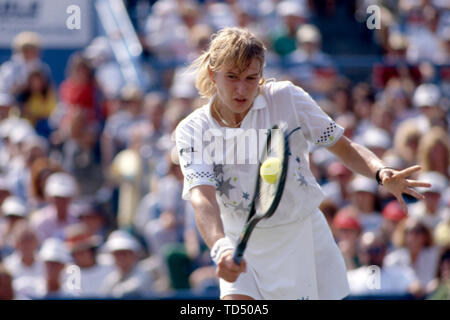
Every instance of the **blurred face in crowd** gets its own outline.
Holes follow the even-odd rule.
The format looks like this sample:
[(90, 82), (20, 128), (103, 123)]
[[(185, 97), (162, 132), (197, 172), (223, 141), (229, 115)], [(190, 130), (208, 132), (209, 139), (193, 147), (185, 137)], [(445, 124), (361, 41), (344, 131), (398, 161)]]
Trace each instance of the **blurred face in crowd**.
[(20, 216), (13, 215), (9, 215), (6, 217), (6, 221), (8, 226), (8, 233), (12, 231), (16, 225), (22, 221), (24, 221), (24, 218)]
[(55, 205), (57, 211), (58, 219), (63, 220), (65, 220), (67, 216), (67, 211), (72, 199), (68, 197), (52, 197), (50, 198), (51, 202)]
[(385, 248), (381, 243), (377, 243), (376, 242), (372, 243), (369, 243), (371, 244), (361, 246), (360, 251), (361, 249), (361, 259), (363, 264), (366, 265), (375, 265), (381, 267), (382, 267), (383, 263), (383, 260), (385, 256)]
[(122, 274), (125, 274), (131, 271), (135, 265), (137, 261), (137, 256), (135, 252), (131, 250), (117, 250), (113, 252), (113, 254), (115, 261), (116, 266), (118, 267)]
[(406, 231), (405, 238), (406, 246), (411, 252), (415, 252), (416, 253), (423, 249), (425, 247), (426, 239), (426, 234), (422, 229), (421, 227), (415, 226), (416, 227), (408, 228)]
[(39, 58), (40, 54), (40, 49), (34, 46), (25, 45), (22, 49), (22, 55), (26, 62), (31, 62)]
[(436, 171), (441, 173), (445, 175), (446, 176), (447, 175), (448, 163), (449, 163), (448, 152), (446, 148), (442, 143), (438, 142), (430, 149), (429, 154), (428, 153), (430, 163), (431, 171)]
[(66, 265), (60, 262), (49, 261), (45, 261), (45, 269), (47, 282), (53, 285), (58, 285), (60, 284), (61, 274), (64, 269), (65, 266)]
[(350, 195), (352, 204), (354, 204), (358, 209), (364, 213), (370, 213), (374, 211), (375, 205), (375, 197), (372, 193), (364, 191), (357, 191), (355, 192), (354, 192)]
[(440, 197), (441, 199), (441, 194), (440, 194), (436, 192), (426, 192), (424, 193), (425, 199), (425, 203), (427, 210), (431, 213), (436, 213), (439, 207)]
[(38, 239), (37, 238), (35, 234), (31, 232), (26, 232), (22, 234), (21, 234), (17, 240), (16, 245), (16, 249), (23, 255), (21, 256), (31, 257), (33, 256), (39, 245)]
[(241, 72), (237, 67), (228, 65), (218, 71), (209, 73), (216, 85), (217, 91), (217, 98), (216, 107), (224, 118), (229, 121), (229, 120), (233, 114), (244, 114), (249, 110), (252, 105), (254, 100), (258, 94), (259, 84), (261, 77), (261, 71), (262, 67), (260, 62), (255, 58), (253, 58), (247, 68)]
[(76, 264), (77, 265), (81, 268), (87, 268), (91, 267), (95, 265), (95, 254), (92, 248), (83, 248), (83, 249), (77, 250), (73, 252), (72, 251), (72, 256)]
[(85, 83), (90, 82), (91, 76), (91, 71), (89, 67), (85, 64), (80, 62), (74, 65), (72, 71), (72, 78), (76, 81), (80, 83)]
[(35, 72), (36, 73), (31, 74), (29, 78), (29, 87), (32, 93), (33, 92), (40, 92), (45, 88), (46, 84), (46, 80), (43, 74)]
[(128, 100), (123, 102), (123, 105), (124, 107), (131, 115), (136, 116), (137, 116), (141, 114), (142, 106), (142, 101), (139, 99), (135, 99), (131, 100)]

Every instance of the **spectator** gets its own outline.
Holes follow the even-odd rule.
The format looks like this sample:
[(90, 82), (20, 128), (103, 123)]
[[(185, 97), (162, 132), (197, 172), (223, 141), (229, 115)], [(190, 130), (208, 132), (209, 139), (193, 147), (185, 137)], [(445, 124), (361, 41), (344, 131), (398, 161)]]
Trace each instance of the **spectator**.
[(11, 59), (0, 66), (0, 92), (6, 92), (14, 96), (18, 96), (22, 92), (26, 85), (29, 74), (32, 70), (41, 70), (46, 74), (47, 78), (51, 79), (51, 71), (49, 66), (41, 60), (41, 41), (40, 37), (36, 32), (25, 31), (18, 34), (13, 41), (13, 53)]
[(34, 212), (31, 218), (31, 222), (36, 231), (41, 242), (50, 237), (62, 239), (64, 238), (64, 229), (70, 225), (74, 224), (78, 221), (76, 215), (76, 208), (71, 204), (78, 192), (78, 186), (73, 176), (67, 173), (61, 172), (56, 172), (49, 176), (45, 185), (45, 194), (49, 202), (47, 206)]
[(420, 201), (410, 205), (408, 210), (411, 217), (421, 220), (431, 231), (442, 221), (449, 210), (448, 206), (443, 201), (441, 196), (448, 186), (448, 181), (442, 174), (431, 171), (429, 172), (424, 172), (417, 177), (423, 181), (431, 182), (431, 187), (426, 189), (418, 188), (418, 191), (423, 193), (425, 197), (424, 201)]
[(363, 176), (356, 176), (349, 185), (350, 201), (357, 211), (363, 232), (370, 231), (377, 231), (381, 227), (382, 217), (380, 213), (376, 210), (377, 202), (377, 194), (378, 186), (376, 182)]
[(68, 249), (72, 255), (72, 259), (75, 265), (80, 268), (80, 287), (75, 289), (73, 294), (79, 297), (88, 298), (102, 297), (101, 287), (106, 278), (112, 270), (114, 268), (110, 265), (98, 264), (96, 256), (97, 249), (101, 243), (101, 237), (96, 235), (91, 235), (87, 227), (82, 223), (69, 226), (66, 230), (66, 236), (65, 241)]
[(6, 268), (10, 271), (13, 277), (13, 285), (15, 294), (18, 299), (25, 298), (30, 292), (34, 292), (33, 285), (30, 281), (30, 279), (36, 279), (44, 277), (45, 267), (43, 262), (40, 258), (37, 251), (39, 244), (37, 236), (35, 232), (31, 227), (28, 222), (24, 221), (18, 224), (14, 229), (14, 243), (15, 251), (5, 259), (4, 263)]
[(348, 190), (348, 184), (352, 178), (353, 175), (352, 172), (341, 163), (336, 160), (327, 166), (327, 176), (330, 181), (323, 185), (322, 188), (327, 197), (331, 199), (338, 207), (343, 207), (348, 204), (349, 195)]
[(393, 236), (396, 229), (400, 222), (407, 218), (407, 214), (404, 212), (399, 204), (396, 200), (392, 200), (383, 208), (382, 212), (383, 220), (381, 228), (381, 233), (385, 240), (386, 244), (386, 248), (387, 254), (394, 250), (395, 248)]
[(434, 171), (440, 173), (448, 179), (450, 175), (448, 168), (450, 161), (450, 143), (448, 134), (441, 128), (432, 128), (420, 139), (418, 149), (418, 161), (424, 171)]
[(143, 94), (139, 88), (134, 85), (126, 85), (121, 91), (121, 105), (120, 109), (106, 120), (105, 127), (102, 134), (102, 157), (104, 169), (108, 167), (114, 157), (121, 151), (129, 147), (131, 140), (131, 129), (142, 122), (146, 120), (142, 114)]
[(279, 3), (276, 10), (283, 22), (282, 28), (273, 35), (272, 44), (273, 49), (279, 56), (284, 57), (296, 50), (296, 33), (299, 26), (306, 22), (307, 16), (306, 7), (300, 4), (296, 1), (288, 0), (284, 0)]
[(439, 259), (437, 275), (435, 280), (430, 288), (431, 294), (426, 298), (432, 300), (450, 300), (450, 248), (446, 247), (448, 248), (444, 249)]
[(415, 89), (413, 97), (413, 104), (420, 112), (418, 116), (414, 118), (416, 125), (423, 134), (427, 133), (431, 127), (437, 125), (444, 125), (445, 129), (447, 124), (442, 124), (442, 120), (445, 119), (445, 114), (444, 110), (440, 108), (441, 93), (439, 87), (433, 84), (421, 84)]
[(132, 236), (121, 230), (117, 230), (110, 235), (105, 245), (107, 250), (114, 256), (115, 270), (109, 274), (102, 286), (102, 291), (105, 295), (117, 298), (122, 298), (139, 297), (151, 293), (153, 280), (148, 272), (141, 269), (138, 264), (139, 255), (141, 248), (136, 239)]
[(384, 265), (383, 260), (387, 252), (386, 244), (383, 237), (379, 234), (371, 232), (367, 232), (361, 235), (359, 242), (359, 255), (362, 266), (354, 270), (348, 271), (348, 277), (351, 294), (358, 295), (382, 295), (391, 295), (396, 294), (401, 295), (409, 293), (415, 293), (414, 284), (417, 280), (413, 270), (407, 266), (388, 266)]
[(86, 120), (91, 124), (101, 119), (99, 95), (92, 68), (88, 60), (79, 53), (75, 53), (70, 58), (67, 69), (67, 77), (61, 84), (59, 90), (60, 99), (63, 104), (64, 119), (61, 125), (66, 122), (70, 122), (73, 113), (77, 114), (79, 111), (85, 116)]
[(357, 253), (357, 242), (362, 229), (358, 219), (357, 212), (353, 209), (349, 207), (344, 208), (339, 210), (333, 220), (332, 229), (337, 243), (342, 254), (343, 255), (347, 270), (352, 270), (360, 267), (360, 262)]
[(50, 79), (48, 79), (43, 71), (39, 70), (34, 70), (29, 73), (26, 85), (23, 91), (21, 99), (22, 101), (22, 107), (21, 109), (23, 118), (27, 119), (33, 126), (38, 134), (48, 138), (52, 129), (48, 121), (49, 117), (55, 109), (57, 102), (55, 92), (51, 86)]
[(2, 255), (8, 254), (12, 251), (14, 246), (13, 235), (15, 226), (22, 221), (26, 221), (28, 214), (28, 210), (24, 203), (18, 198), (14, 196), (8, 196), (3, 202), (1, 206), (1, 210), (3, 215), (5, 219), (5, 223), (1, 225), (2, 229), (0, 229), (0, 239), (1, 251)]
[(44, 271), (44, 267), (43, 262), (38, 258), (37, 251), (39, 244), (36, 233), (31, 227), (28, 222), (24, 220), (17, 223), (17, 224), (13, 231), (13, 235), (15, 251), (12, 254), (5, 258), (4, 263), (5, 267), (10, 271), (15, 281), (23, 277), (38, 277), (43, 275)]
[(42, 157), (35, 160), (31, 165), (30, 171), (29, 188), (30, 192), (29, 193), (28, 203), (30, 207), (31, 211), (37, 210), (42, 208), (48, 204), (45, 197), (45, 187), (47, 178), (52, 174), (57, 172), (61, 172), (62, 168), (57, 164), (53, 161), (46, 157)]
[(39, 253), (40, 259), (44, 261), (45, 265), (45, 279), (38, 279), (37, 291), (36, 293), (38, 297), (47, 298), (60, 298), (68, 295), (65, 286), (65, 276), (64, 272), (65, 268), (70, 261), (70, 256), (68, 251), (62, 240), (54, 238), (48, 238), (43, 243)]
[(394, 237), (395, 244), (398, 248), (386, 256), (384, 262), (385, 266), (408, 266), (413, 269), (417, 278), (420, 282), (421, 291), (424, 293), (425, 289), (434, 278), (436, 273), (439, 253), (438, 247), (433, 246), (433, 240), (431, 232), (425, 224), (413, 218), (409, 218), (401, 222), (396, 230)]
[(417, 163), (418, 148), (420, 137), (421, 139), (421, 133), (419, 129), (416, 125), (414, 121), (406, 120), (400, 124), (396, 131), (394, 135), (394, 149), (396, 154), (402, 159), (403, 165), (407, 166), (413, 163)]
[(321, 94), (330, 92), (335, 82), (336, 71), (332, 60), (330, 56), (321, 51), (321, 35), (319, 30), (314, 25), (308, 24), (302, 24), (296, 32), (296, 50), (288, 54), (285, 58), (289, 66), (289, 74), (296, 84), (300, 85), (308, 92), (312, 90), (312, 94)]

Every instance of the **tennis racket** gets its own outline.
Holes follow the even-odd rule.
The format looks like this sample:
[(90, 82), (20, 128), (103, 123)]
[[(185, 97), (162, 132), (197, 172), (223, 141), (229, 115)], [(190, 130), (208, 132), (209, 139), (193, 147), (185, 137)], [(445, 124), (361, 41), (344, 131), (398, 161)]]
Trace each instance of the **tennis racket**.
[[(261, 155), (258, 166), (258, 172), (255, 186), (255, 190), (247, 221), (242, 231), (233, 255), (234, 263), (240, 265), (246, 247), (251, 234), (258, 222), (264, 219), (270, 218), (276, 210), (281, 200), (286, 180), (288, 165), (289, 145), (288, 138), (290, 134), (287, 135), (284, 128), (280, 125), (276, 125), (267, 131), (266, 143)], [(273, 160), (279, 167), (277, 178), (273, 181), (269, 182), (262, 178), (260, 174), (261, 167), (267, 159)]]

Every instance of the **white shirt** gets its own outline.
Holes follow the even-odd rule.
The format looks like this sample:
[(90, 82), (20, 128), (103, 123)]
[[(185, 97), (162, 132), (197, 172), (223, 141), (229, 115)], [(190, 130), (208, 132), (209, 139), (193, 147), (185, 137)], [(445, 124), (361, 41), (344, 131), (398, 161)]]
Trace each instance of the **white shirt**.
[(373, 266), (363, 266), (353, 270), (349, 270), (347, 273), (351, 294), (359, 295), (364, 294), (373, 294), (377, 295), (384, 294), (406, 294), (411, 283), (416, 280), (414, 272), (411, 268), (403, 266), (396, 266), (384, 267), (380, 269), (376, 268)]
[(73, 296), (90, 298), (93, 297), (101, 297), (103, 294), (102, 290), (102, 286), (105, 280), (110, 273), (114, 270), (114, 266), (108, 265), (97, 264), (92, 267), (88, 268), (80, 268), (80, 288), (70, 289), (72, 288), (65, 288), (65, 290)]
[[(216, 197), (219, 205), (225, 232), (239, 233), (246, 220), (249, 206), (252, 200), (258, 167), (256, 161), (250, 161), (253, 151), (240, 148), (233, 136), (242, 137), (253, 132), (258, 139), (255, 144), (262, 150), (265, 140), (264, 131), (280, 121), (287, 123), (288, 132), (301, 127), (290, 136), (290, 154), (288, 176), (282, 200), (276, 213), (270, 219), (260, 222), (257, 227), (271, 227), (290, 223), (313, 213), (325, 197), (309, 168), (309, 152), (312, 146), (330, 146), (342, 136), (343, 128), (336, 124), (316, 103), (304, 90), (287, 81), (269, 82), (263, 85), (250, 110), (243, 120), (239, 129), (221, 127), (211, 115), (210, 111), (212, 99), (207, 104), (193, 112), (178, 125), (176, 131), (176, 142), (184, 178), (183, 199), (189, 200), (189, 190), (195, 186), (208, 185), (216, 187)], [(224, 157), (236, 159), (245, 154), (246, 164), (230, 164), (219, 157), (215, 157), (219, 152), (213, 153), (216, 141), (222, 142), (225, 147)], [(208, 139), (208, 134), (214, 134), (214, 144), (213, 139)], [(250, 141), (247, 147), (253, 146)], [(238, 150), (235, 155), (235, 145)]]
[(384, 261), (384, 265), (388, 267), (391, 266), (401, 266), (412, 267), (418, 280), (425, 286), (427, 286), (429, 282), (435, 278), (437, 270), (439, 255), (439, 249), (436, 247), (429, 247), (421, 250), (414, 264), (412, 264), (410, 254), (408, 249), (404, 248), (399, 249), (392, 252), (385, 257)]
[(34, 263), (31, 266), (27, 266), (22, 263), (20, 254), (18, 252), (14, 252), (10, 255), (4, 259), (4, 265), (12, 275), (14, 279), (22, 277), (39, 277), (44, 275), (44, 264), (36, 255)]

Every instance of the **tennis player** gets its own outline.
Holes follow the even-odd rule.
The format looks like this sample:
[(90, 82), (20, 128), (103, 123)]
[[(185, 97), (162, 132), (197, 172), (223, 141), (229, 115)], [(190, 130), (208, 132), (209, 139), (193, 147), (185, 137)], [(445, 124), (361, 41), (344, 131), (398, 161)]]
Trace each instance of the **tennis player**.
[[(189, 115), (177, 126), (175, 137), (184, 179), (183, 199), (191, 201), (200, 233), (211, 250), (211, 257), (217, 265), (217, 272), (220, 282), (221, 299), (343, 299), (349, 292), (344, 262), (324, 216), (318, 208), (323, 199), (324, 195), (309, 168), (308, 155), (312, 146), (326, 147), (354, 172), (377, 180), (394, 195), (406, 211), (406, 206), (401, 194), (406, 193), (418, 199), (424, 198), (413, 187), (429, 187), (427, 183), (406, 179), (409, 175), (421, 169), (417, 165), (401, 171), (386, 168), (382, 161), (366, 148), (351, 141), (343, 135), (344, 129), (333, 121), (304, 90), (287, 81), (266, 81), (263, 76), (263, 68), (265, 64), (265, 48), (262, 42), (249, 32), (239, 28), (224, 28), (214, 35), (208, 49), (191, 65), (197, 73), (196, 86), (201, 96), (209, 98), (209, 102)], [(260, 222), (253, 232), (240, 265), (235, 264), (232, 258), (233, 250), (247, 218), (255, 186), (258, 163), (242, 163), (229, 156), (236, 146), (249, 145), (240, 143), (250, 135), (249, 130), (267, 129), (281, 121), (292, 131), (299, 127), (290, 137), (290, 152), (288, 176), (282, 199), (276, 212), (271, 218)], [(252, 153), (238, 148), (238, 155)], [(222, 151), (224, 161), (217, 161)], [(222, 144), (217, 144), (218, 139), (223, 139)]]

